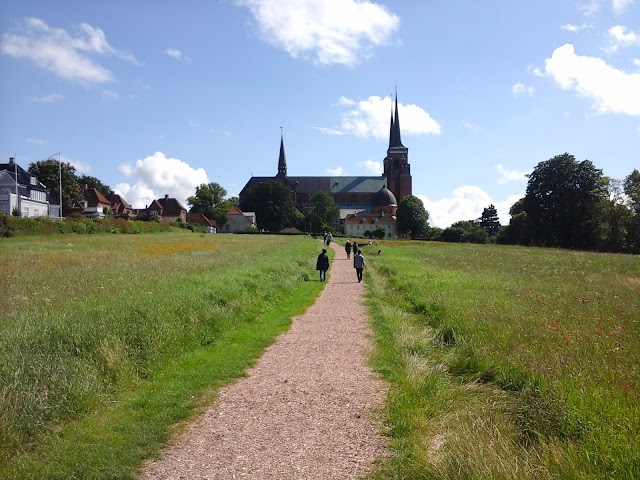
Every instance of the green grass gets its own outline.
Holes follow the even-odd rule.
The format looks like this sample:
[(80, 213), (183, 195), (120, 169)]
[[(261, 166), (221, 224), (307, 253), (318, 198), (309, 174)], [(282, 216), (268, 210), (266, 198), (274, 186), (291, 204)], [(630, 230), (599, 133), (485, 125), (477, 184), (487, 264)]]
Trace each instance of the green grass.
[(613, 479), (640, 478), (640, 341), (640, 257), (518, 247), (406, 242), (382, 242), (383, 256), (368, 255), (368, 301), (374, 320), (378, 349), (374, 365), (392, 385), (387, 408), (390, 438), (395, 454), (380, 466), (378, 478), (410, 479), (563, 478)]
[(238, 377), (289, 322), (292, 317), (311, 303), (323, 285), (313, 280), (318, 244), (306, 237), (199, 235), (181, 233), (149, 236), (89, 236), (3, 240), (0, 273), (2, 292), (2, 322), (0, 326), (0, 427), (0, 478), (132, 478), (143, 459), (155, 456), (171, 432), (172, 425), (191, 416), (212, 399), (216, 388)]

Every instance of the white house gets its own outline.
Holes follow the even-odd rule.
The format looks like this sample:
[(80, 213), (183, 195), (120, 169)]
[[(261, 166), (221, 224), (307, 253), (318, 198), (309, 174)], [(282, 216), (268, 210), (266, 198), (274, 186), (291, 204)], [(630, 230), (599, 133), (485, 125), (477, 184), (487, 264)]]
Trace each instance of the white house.
[(10, 157), (9, 163), (0, 163), (0, 208), (5, 214), (10, 215), (17, 209), (23, 217), (38, 217), (47, 216), (60, 219), (60, 208), (59, 201), (53, 199), (48, 189), (27, 171), (21, 168), (17, 163), (14, 157)]
[(232, 233), (245, 232), (249, 228), (257, 228), (255, 212), (242, 212), (236, 205), (227, 212), (227, 221), (222, 230), (223, 233)]

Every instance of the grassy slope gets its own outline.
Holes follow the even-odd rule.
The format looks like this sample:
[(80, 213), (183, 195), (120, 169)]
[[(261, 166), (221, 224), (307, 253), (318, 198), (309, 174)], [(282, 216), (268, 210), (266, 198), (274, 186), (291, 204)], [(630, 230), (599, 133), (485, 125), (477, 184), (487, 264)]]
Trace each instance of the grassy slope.
[(190, 416), (214, 394), (216, 388), (239, 376), (275, 337), (289, 326), (290, 317), (311, 304), (322, 284), (313, 280), (318, 243), (304, 237), (180, 235), (53, 237), (4, 242), (2, 251), (3, 321), (0, 327), (0, 369), (4, 404), (1, 415), (3, 460), (0, 466), (0, 476), (20, 478), (132, 478), (142, 459), (155, 455), (174, 423)]
[(383, 242), (383, 256), (368, 256), (370, 268), (377, 273), (369, 276), (369, 302), (375, 321), (379, 350), (375, 364), (392, 384), (388, 410), (392, 445), (398, 453), (381, 467), (379, 478), (639, 478), (640, 458), (637, 447), (640, 428), (639, 392), (640, 258), (627, 256), (513, 247), (403, 242)]

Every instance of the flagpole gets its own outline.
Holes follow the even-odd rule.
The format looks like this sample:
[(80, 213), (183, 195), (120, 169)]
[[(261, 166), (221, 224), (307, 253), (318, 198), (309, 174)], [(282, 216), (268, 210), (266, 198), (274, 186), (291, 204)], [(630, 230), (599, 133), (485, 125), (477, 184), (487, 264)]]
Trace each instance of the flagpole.
[(14, 156), (14, 167), (16, 194), (16, 207), (20, 213), (21, 215), (20, 204), (20, 198), (18, 186), (18, 175), (17, 164), (17, 160)]

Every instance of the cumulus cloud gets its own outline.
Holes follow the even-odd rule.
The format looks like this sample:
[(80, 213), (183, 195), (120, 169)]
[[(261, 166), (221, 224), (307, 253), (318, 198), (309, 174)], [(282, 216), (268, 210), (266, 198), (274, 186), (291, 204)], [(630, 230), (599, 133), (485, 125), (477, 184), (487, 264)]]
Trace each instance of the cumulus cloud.
[[(372, 96), (365, 100), (358, 101), (347, 99), (341, 100), (341, 105), (355, 107), (342, 114), (341, 125), (341, 132), (362, 137), (370, 137), (382, 139), (388, 139), (389, 131), (390, 114), (392, 105), (390, 97)], [(401, 130), (403, 135), (440, 134), (441, 130), (439, 123), (435, 120), (422, 108), (414, 104), (405, 105), (398, 103)]]
[(626, 26), (617, 26), (610, 28), (608, 32), (610, 46), (607, 49), (608, 52), (614, 52), (621, 48), (636, 46), (640, 46), (640, 34), (629, 30)]
[(499, 177), (497, 181), (498, 184), (504, 184), (510, 182), (524, 181), (527, 179), (526, 175), (532, 172), (530, 171), (526, 171), (510, 170), (506, 168), (501, 164), (497, 164), (495, 168), (499, 174)]
[(16, 59), (29, 61), (40, 68), (47, 70), (64, 79), (88, 83), (106, 83), (114, 81), (114, 77), (111, 71), (103, 67), (92, 59), (90, 55), (113, 56), (134, 63), (139, 63), (131, 53), (117, 50), (109, 44), (104, 33), (101, 29), (84, 23), (79, 26), (79, 30), (74, 36), (61, 28), (53, 28), (38, 18), (30, 17), (25, 19), (18, 33), (4, 33), (0, 47), (1, 52)]
[(184, 56), (182, 52), (180, 50), (172, 48), (168, 48), (163, 52), (167, 55), (179, 61), (187, 63), (191, 61), (189, 57)]
[(335, 168), (326, 168), (326, 173), (331, 176), (339, 176), (343, 175), (344, 170), (342, 166), (339, 166)]
[(577, 55), (572, 44), (565, 44), (554, 51), (551, 57), (545, 61), (546, 74), (552, 77), (562, 89), (575, 92), (580, 96), (591, 100), (595, 111), (600, 114), (609, 113), (620, 113), (635, 116), (640, 115), (640, 72), (628, 73), (609, 65), (602, 58)]
[(368, 160), (363, 161), (359, 164), (362, 165), (367, 171), (376, 175), (382, 175), (383, 171), (383, 166), (382, 162), (378, 161)]
[(511, 195), (501, 201), (494, 201), (489, 194), (480, 187), (476, 186), (464, 185), (453, 190), (451, 197), (433, 201), (425, 195), (415, 195), (422, 200), (426, 209), (429, 213), (429, 224), (434, 227), (443, 228), (447, 228), (457, 221), (466, 220), (473, 220), (479, 218), (482, 214), (483, 210), (492, 204), (496, 207), (502, 225), (508, 224), (510, 216), (509, 211), (512, 205), (524, 195)]
[(388, 44), (392, 33), (399, 27), (400, 18), (383, 6), (370, 1), (344, 0), (235, 0), (236, 5), (248, 8), (262, 35), (269, 42), (285, 51), (294, 58), (304, 58), (320, 65), (338, 64), (352, 66), (371, 56), (374, 47)]
[(527, 86), (522, 83), (515, 83), (517, 84), (513, 85), (512, 90), (513, 95), (517, 96), (525, 94), (531, 96), (533, 95), (534, 90), (532, 86)]
[(201, 168), (195, 169), (185, 162), (176, 158), (168, 158), (163, 152), (155, 152), (154, 154), (138, 160), (132, 165), (128, 163), (121, 164), (118, 168), (121, 173), (134, 179), (133, 185), (128, 183), (120, 183), (113, 189), (125, 198), (132, 205), (136, 208), (143, 208), (144, 205), (148, 205), (155, 199), (161, 198), (167, 195), (178, 200), (186, 207), (186, 198), (193, 195), (197, 186), (209, 182), (206, 172)]

